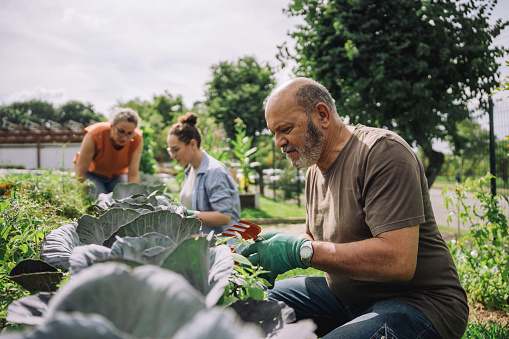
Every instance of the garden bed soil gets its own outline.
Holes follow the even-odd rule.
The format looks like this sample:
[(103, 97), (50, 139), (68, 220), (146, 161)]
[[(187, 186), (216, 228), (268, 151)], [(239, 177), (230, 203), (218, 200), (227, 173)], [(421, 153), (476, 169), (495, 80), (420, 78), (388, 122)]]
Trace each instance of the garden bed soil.
[(469, 318), (470, 323), (477, 323), (488, 324), (492, 322), (505, 326), (509, 331), (509, 312), (505, 312), (496, 310), (487, 309), (483, 304), (479, 303), (475, 303), (473, 304), (469, 304), (470, 311)]

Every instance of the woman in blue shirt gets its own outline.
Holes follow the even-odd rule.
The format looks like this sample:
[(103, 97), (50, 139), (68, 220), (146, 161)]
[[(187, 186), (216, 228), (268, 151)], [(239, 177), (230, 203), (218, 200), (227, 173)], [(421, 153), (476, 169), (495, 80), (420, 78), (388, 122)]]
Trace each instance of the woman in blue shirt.
[(189, 112), (179, 118), (177, 123), (170, 128), (167, 140), (169, 155), (185, 168), (185, 177), (180, 194), (180, 203), (189, 210), (202, 221), (204, 234), (214, 231), (217, 235), (240, 220), (240, 203), (239, 194), (234, 180), (225, 165), (206, 153), (201, 147), (202, 134), (196, 126), (198, 119), (196, 113)]

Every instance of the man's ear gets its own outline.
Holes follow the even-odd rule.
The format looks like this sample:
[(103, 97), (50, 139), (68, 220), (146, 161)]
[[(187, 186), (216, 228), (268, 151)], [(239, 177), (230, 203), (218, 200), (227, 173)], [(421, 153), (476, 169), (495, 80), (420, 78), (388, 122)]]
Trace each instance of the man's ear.
[(315, 110), (318, 115), (319, 120), (319, 124), (323, 127), (321, 128), (327, 128), (331, 120), (331, 113), (327, 105), (323, 103), (319, 102), (315, 107)]

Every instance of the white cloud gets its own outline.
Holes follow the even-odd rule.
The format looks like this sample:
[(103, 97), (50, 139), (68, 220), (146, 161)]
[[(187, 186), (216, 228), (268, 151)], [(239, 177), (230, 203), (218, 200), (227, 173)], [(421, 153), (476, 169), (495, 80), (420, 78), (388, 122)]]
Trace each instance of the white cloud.
[(43, 89), (64, 88), (66, 97), (94, 104), (97, 110), (105, 115), (118, 100), (129, 100), (137, 97), (148, 99), (167, 90), (173, 95), (182, 95), (186, 104), (190, 106), (194, 101), (203, 100), (205, 83), (211, 79), (210, 67), (222, 61), (233, 61), (243, 56), (252, 55), (260, 62), (269, 62), (275, 67), (276, 61), (277, 45), (289, 39), (285, 33), (295, 25), (296, 19), (287, 17), (281, 10), (289, 4), (284, 0), (235, 1), (231, 0), (202, 0), (190, 1), (164, 0), (142, 1), (98, 1), (57, 0), (41, 2), (20, 0), (0, 2), (4, 20), (0, 21), (0, 73), (3, 79), (0, 83), (0, 102), (26, 97), (31, 93), (42, 95)]
[(14, 93), (7, 97), (6, 101), (7, 103), (27, 101), (29, 100), (36, 99), (43, 101), (47, 101), (55, 103), (63, 103), (67, 100), (65, 96), (65, 91), (61, 88), (54, 88), (52, 89), (48, 88), (39, 87), (29, 90), (25, 89)]

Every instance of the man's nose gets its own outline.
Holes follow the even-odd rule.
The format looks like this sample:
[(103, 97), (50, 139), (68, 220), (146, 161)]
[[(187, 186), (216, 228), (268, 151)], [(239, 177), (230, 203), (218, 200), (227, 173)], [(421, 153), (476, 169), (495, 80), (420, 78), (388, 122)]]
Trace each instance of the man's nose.
[(276, 147), (280, 148), (288, 143), (284, 134), (282, 133), (280, 134), (276, 134), (275, 137), (275, 143)]

